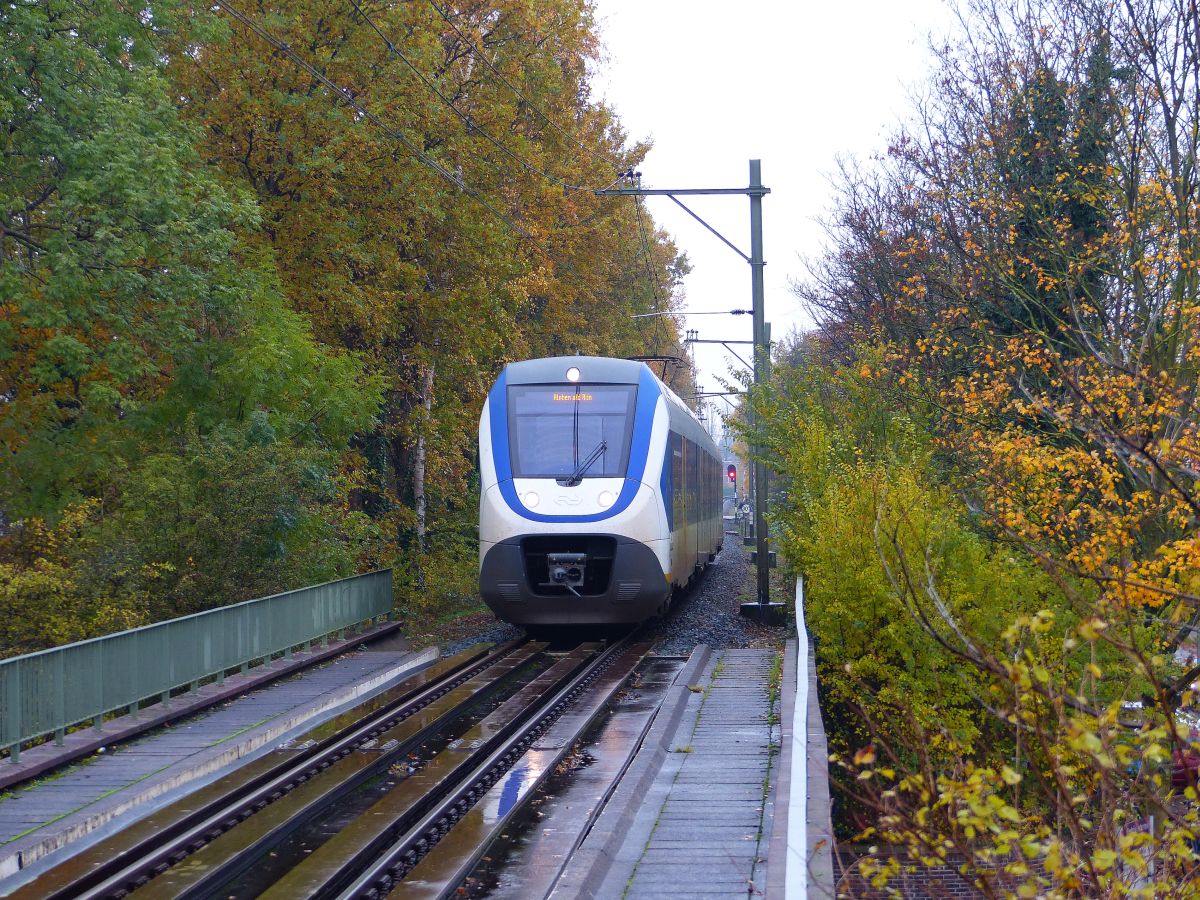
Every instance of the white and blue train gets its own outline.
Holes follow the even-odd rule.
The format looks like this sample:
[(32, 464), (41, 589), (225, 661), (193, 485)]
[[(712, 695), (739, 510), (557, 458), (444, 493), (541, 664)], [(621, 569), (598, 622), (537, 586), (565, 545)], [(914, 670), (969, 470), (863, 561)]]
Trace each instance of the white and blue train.
[(666, 611), (675, 589), (686, 587), (717, 555), (724, 533), (721, 509), (723, 468), (717, 447), (695, 415), (643, 362), (576, 355), (508, 364), (490, 392), (481, 415), (480, 594), (499, 618), (524, 626), (634, 623)]

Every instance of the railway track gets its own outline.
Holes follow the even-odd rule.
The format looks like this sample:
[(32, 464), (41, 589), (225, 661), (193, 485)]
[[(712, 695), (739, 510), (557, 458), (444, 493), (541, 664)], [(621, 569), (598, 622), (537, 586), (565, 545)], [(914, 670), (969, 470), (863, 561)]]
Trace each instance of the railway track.
[[(381, 897), (404, 889), (406, 896), (443, 896), (453, 892), (493, 838), (599, 714), (650, 649), (631, 636), (610, 646), (586, 642), (563, 654), (548, 654), (546, 643), (524, 642), (467, 651), (443, 660), (401, 684), (85, 850), (16, 890), (12, 897)], [(480, 813), (477, 803), (490, 807), (497, 783), (517, 764), (534, 770), (500, 816)], [(416, 866), (424, 866), (419, 885), (404, 879)], [(538, 742), (548, 734), (554, 738), (548, 746)]]

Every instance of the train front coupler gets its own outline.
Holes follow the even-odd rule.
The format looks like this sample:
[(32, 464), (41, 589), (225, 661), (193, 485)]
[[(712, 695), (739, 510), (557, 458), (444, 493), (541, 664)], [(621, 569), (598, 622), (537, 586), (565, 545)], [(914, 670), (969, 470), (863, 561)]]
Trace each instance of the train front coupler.
[(583, 585), (587, 561), (587, 553), (552, 553), (547, 555), (547, 560), (551, 582), (558, 586), (564, 587), (577, 597), (581, 596), (577, 588)]

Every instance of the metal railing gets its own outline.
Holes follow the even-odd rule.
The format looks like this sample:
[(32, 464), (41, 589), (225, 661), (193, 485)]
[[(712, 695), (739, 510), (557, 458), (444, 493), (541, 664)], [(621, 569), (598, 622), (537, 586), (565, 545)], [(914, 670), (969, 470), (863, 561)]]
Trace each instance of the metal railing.
[(156, 696), (169, 703), (171, 691), (189, 686), (195, 692), (200, 681), (214, 676), (220, 683), (229, 669), (247, 670), (252, 661), (310, 646), (314, 642), (390, 613), (392, 606), (392, 571), (388, 569), (247, 601), (151, 625), (0, 661), (0, 750), (8, 748), (11, 762), (18, 762), (22, 742), (53, 734), (60, 745), (66, 729), (92, 720), (94, 727), (101, 730), (105, 715), (122, 709), (137, 717), (140, 702)]

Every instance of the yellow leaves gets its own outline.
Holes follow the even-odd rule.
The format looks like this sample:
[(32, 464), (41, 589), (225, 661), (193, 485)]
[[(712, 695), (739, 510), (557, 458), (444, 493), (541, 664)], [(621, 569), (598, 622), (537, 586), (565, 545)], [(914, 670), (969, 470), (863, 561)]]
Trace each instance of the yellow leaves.
[(1053, 629), (1055, 621), (1055, 615), (1053, 611), (1046, 609), (1040, 609), (1033, 617), (1030, 626), (1031, 630), (1037, 634), (1044, 634), (1048, 633)]
[(1006, 764), (1001, 770), (1001, 777), (1005, 784), (1012, 786), (1018, 784), (1022, 779), (1022, 775), (1017, 772)]
[[(1178, 476), (1186, 493), (1174, 497), (1155, 486), (1155, 465), (1171, 471), (1200, 457), (1200, 436), (1164, 426), (1189, 404), (1182, 372), (1149, 367), (1144, 371), (1118, 371), (1092, 358), (1068, 358), (1055, 346), (1033, 333), (1002, 338), (979, 328), (977, 344), (966, 343), (959, 310), (948, 311), (930, 335), (920, 337), (915, 350), (926, 359), (948, 358), (957, 372), (935, 391), (938, 399), (956, 418), (940, 444), (977, 473), (982, 507), (1010, 536), (1106, 587), (1101, 603), (1121, 607), (1162, 606), (1176, 593), (1200, 593), (1200, 556), (1190, 548), (1137, 558), (1146, 538), (1166, 518), (1175, 528), (1193, 531), (1186, 497), (1190, 476)], [(1099, 415), (1108, 442), (1046, 439), (1048, 434), (1093, 434)], [(1154, 435), (1146, 457), (1125, 458), (1108, 446), (1143, 446), (1147, 433)], [(1200, 341), (1193, 341), (1194, 350), (1200, 360)], [(1130, 468), (1139, 480), (1130, 486)], [(996, 421), (1011, 423), (997, 429)]]
[(1036, 858), (1046, 852), (1046, 846), (1034, 837), (1026, 834), (1019, 842), (1021, 851), (1027, 858), (1031, 859)]
[(854, 765), (858, 767), (870, 766), (875, 763), (876, 757), (874, 746), (868, 746), (857, 751), (854, 757)]
[(1006, 804), (1002, 804), (995, 809), (995, 813), (1000, 819), (1014, 823), (1021, 823), (1022, 817), (1018, 810), (1011, 806)]
[(1077, 631), (1081, 638), (1086, 641), (1091, 642), (1098, 640), (1100, 636), (1108, 627), (1107, 623), (1101, 619), (1093, 617), (1084, 620), (1077, 627)]
[(1109, 756), (1101, 739), (1086, 723), (1072, 722), (1067, 744), (1070, 748), (1079, 753), (1089, 756), (1104, 768), (1109, 769), (1115, 765)]
[(1170, 752), (1164, 745), (1157, 743), (1149, 743), (1143, 750), (1143, 758), (1146, 763), (1151, 765), (1158, 764), (1170, 759)]

